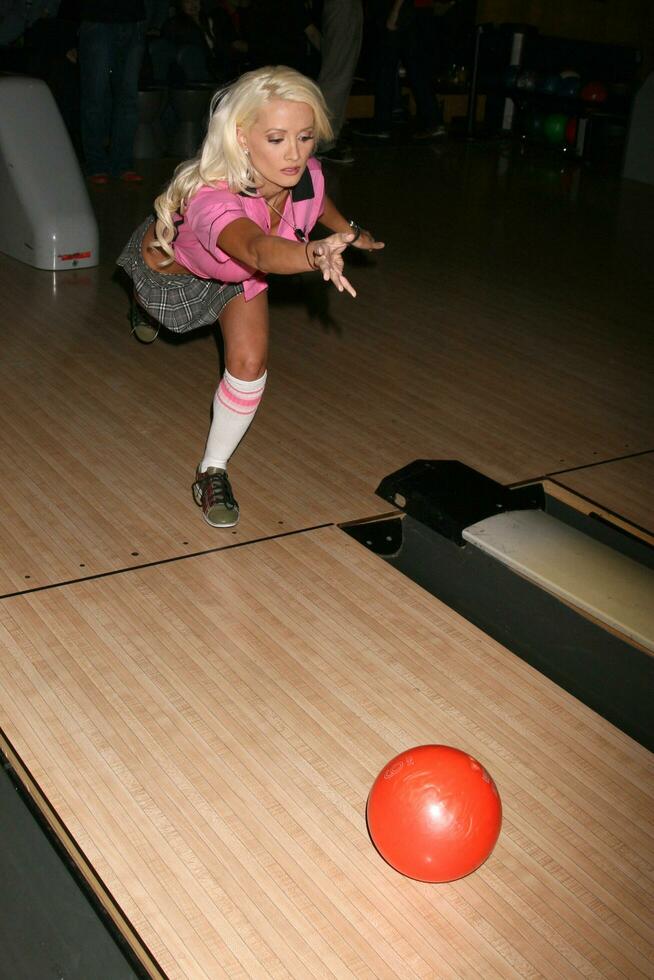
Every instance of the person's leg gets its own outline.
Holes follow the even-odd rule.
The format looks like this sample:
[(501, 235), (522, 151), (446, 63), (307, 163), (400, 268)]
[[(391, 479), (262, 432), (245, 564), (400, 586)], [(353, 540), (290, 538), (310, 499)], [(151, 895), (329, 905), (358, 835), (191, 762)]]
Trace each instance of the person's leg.
[(112, 57), (112, 68), (114, 77), (112, 89), (111, 165), (112, 174), (120, 176), (133, 171), (134, 163), (133, 153), (139, 113), (138, 102), (139, 77), (144, 51), (144, 23), (120, 23), (111, 25), (113, 46)]
[(374, 128), (376, 133), (381, 134), (387, 133), (391, 130), (393, 107), (394, 107), (397, 81), (397, 74), (400, 60), (398, 31), (390, 31), (384, 25), (380, 29), (378, 43), (375, 87), (374, 118)]
[(443, 125), (443, 116), (440, 104), (434, 93), (438, 71), (437, 39), (435, 23), (436, 19), (432, 9), (428, 7), (421, 7), (415, 9), (415, 25), (418, 61), (424, 66), (424, 75), (428, 84), (430, 93), (433, 97), (433, 106), (432, 110), (434, 114), (433, 122), (437, 127)]
[(439, 112), (434, 90), (434, 85), (431, 73), (431, 65), (425, 57), (425, 51), (420, 44), (418, 27), (415, 22), (405, 31), (401, 32), (401, 57), (407, 72), (407, 77), (414, 96), (416, 107), (416, 125), (419, 130), (429, 132), (436, 129), (439, 117)]
[(82, 147), (88, 175), (107, 174), (111, 168), (106, 148), (108, 133), (107, 111), (110, 100), (110, 49), (107, 29), (110, 25), (85, 21), (80, 26), (78, 49), (79, 53), (80, 89), (80, 126)]
[(148, 40), (148, 48), (152, 69), (153, 81), (158, 84), (167, 84), (170, 80), (170, 75), (171, 67), (175, 60), (176, 54), (176, 48), (173, 42), (166, 38), (156, 37)]
[(349, 95), (361, 48), (363, 32), (363, 9), (361, 0), (325, 0), (321, 24), (322, 41), (321, 46), (321, 66), (318, 78), (318, 84), (325, 98), (331, 117), (335, 140), (337, 139), (345, 119)]
[(157, 339), (160, 329), (160, 324), (148, 313), (139, 305), (138, 296), (136, 290), (134, 289), (131, 296), (129, 317), (132, 335), (142, 344), (151, 344)]
[(238, 508), (225, 472), (230, 458), (252, 422), (265, 388), (269, 333), (267, 291), (263, 291), (247, 303), (242, 294), (231, 300), (225, 308), (220, 318), (225, 350), (225, 372), (215, 393), (212, 420), (203, 458), (193, 488), (196, 501), (202, 507), (204, 519), (213, 526), (231, 527), (238, 521)]
[(187, 44), (181, 46), (177, 52), (176, 57), (176, 62), (182, 76), (186, 82), (194, 83), (211, 81), (211, 75), (207, 55), (207, 50), (198, 44)]

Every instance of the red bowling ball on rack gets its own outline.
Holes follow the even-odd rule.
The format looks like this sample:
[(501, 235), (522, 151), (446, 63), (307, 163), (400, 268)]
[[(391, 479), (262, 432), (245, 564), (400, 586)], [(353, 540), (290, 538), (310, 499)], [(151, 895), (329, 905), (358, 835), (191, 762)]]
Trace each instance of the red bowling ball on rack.
[(583, 102), (594, 104), (600, 104), (606, 102), (608, 95), (608, 91), (606, 87), (602, 82), (596, 81), (591, 81), (584, 85), (580, 92), (580, 97)]
[(464, 877), (480, 867), (492, 852), (500, 832), (502, 816), (501, 802), (495, 783), (481, 764), (467, 753), (447, 745), (422, 745), (403, 752), (391, 760), (379, 774), (372, 787), (367, 801), (367, 821), (371, 838), (382, 857), (401, 874), (426, 882), (448, 882)]

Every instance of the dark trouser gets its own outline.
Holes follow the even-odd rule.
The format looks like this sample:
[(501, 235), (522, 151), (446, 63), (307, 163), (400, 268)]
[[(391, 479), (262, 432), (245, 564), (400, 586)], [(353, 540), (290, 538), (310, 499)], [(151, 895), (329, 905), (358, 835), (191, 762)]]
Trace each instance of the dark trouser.
[(380, 128), (387, 129), (391, 126), (397, 83), (397, 74), (400, 61), (404, 64), (407, 74), (407, 79), (415, 100), (417, 113), (416, 122), (422, 128), (433, 128), (442, 121), (437, 101), (434, 94), (430, 60), (425, 46), (421, 44), (419, 26), (414, 24), (401, 30), (390, 31), (384, 26), (379, 31), (378, 60), (375, 93), (375, 123)]
[(80, 27), (79, 48), (82, 144), (88, 172), (92, 174), (105, 172), (119, 175), (133, 168), (133, 145), (138, 122), (138, 83), (144, 48), (144, 22), (104, 23), (83, 21)]
[(361, 0), (324, 0), (321, 26), (322, 34), (322, 61), (318, 81), (331, 115), (334, 137), (338, 138), (341, 129), (345, 121), (348, 99), (361, 48), (363, 32), (363, 9)]

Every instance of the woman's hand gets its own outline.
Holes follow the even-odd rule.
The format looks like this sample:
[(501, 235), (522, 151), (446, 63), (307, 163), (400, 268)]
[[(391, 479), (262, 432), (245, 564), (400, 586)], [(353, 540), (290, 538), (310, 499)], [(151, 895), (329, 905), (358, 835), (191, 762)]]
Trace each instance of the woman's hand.
[(376, 241), (369, 230), (360, 229), (360, 233), (357, 239), (351, 243), (352, 247), (370, 251), (381, 249), (385, 247), (385, 243)]
[(343, 274), (344, 263), (342, 254), (346, 247), (351, 244), (354, 237), (353, 231), (346, 233), (335, 233), (324, 239), (311, 242), (308, 248), (308, 255), (315, 269), (320, 271), (325, 281), (331, 281), (341, 293), (345, 289), (355, 298), (356, 292), (348, 280)]

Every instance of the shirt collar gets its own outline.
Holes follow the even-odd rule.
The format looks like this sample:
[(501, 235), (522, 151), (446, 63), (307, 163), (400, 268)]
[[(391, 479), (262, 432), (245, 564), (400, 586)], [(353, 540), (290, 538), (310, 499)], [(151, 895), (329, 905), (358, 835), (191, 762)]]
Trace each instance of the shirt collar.
[(307, 165), (298, 183), (291, 189), (291, 197), (293, 202), (297, 202), (312, 199), (315, 195), (312, 177)]
[[(315, 196), (315, 192), (312, 177), (309, 169), (307, 165), (298, 183), (291, 189), (291, 198), (294, 203), (307, 200), (312, 200)], [(253, 196), (243, 191), (239, 192), (239, 196)]]

